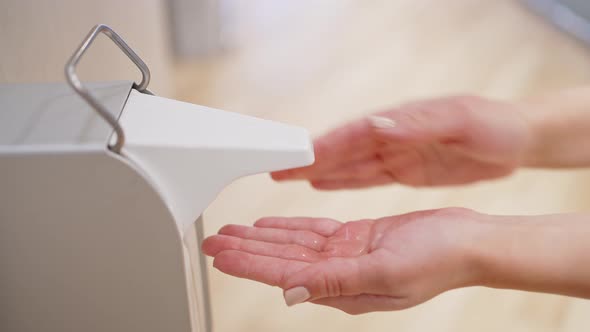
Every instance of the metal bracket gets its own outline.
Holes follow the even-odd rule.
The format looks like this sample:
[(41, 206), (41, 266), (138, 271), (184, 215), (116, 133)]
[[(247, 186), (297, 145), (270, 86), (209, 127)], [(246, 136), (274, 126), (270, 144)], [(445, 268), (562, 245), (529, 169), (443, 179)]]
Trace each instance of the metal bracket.
[(150, 79), (150, 72), (148, 67), (145, 63), (128, 45), (117, 33), (108, 26), (103, 24), (99, 24), (92, 29), (72, 56), (67, 63), (65, 67), (65, 75), (69, 85), (93, 108), (94, 108), (105, 121), (110, 124), (117, 136), (114, 146), (109, 144), (109, 149), (119, 154), (125, 142), (125, 136), (123, 128), (119, 125), (118, 121), (96, 97), (95, 98), (80, 80), (76, 72), (76, 67), (81, 58), (100, 32), (103, 33), (109, 37), (129, 58), (139, 69), (143, 75), (140, 84), (134, 83), (133, 88), (144, 93), (153, 94), (147, 89)]

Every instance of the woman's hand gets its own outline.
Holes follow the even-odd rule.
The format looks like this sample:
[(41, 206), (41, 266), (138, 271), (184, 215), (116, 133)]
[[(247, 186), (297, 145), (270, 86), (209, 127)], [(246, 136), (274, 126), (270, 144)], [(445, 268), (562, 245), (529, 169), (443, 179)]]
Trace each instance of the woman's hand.
[(490, 216), (463, 209), (450, 208), (417, 212), (374, 220), (365, 220), (342, 223), (330, 219), (308, 218), (265, 218), (257, 221), (253, 227), (229, 225), (204, 241), (202, 248), (207, 255), (214, 256), (214, 266), (227, 274), (257, 281), (283, 288), (287, 305), (308, 302), (334, 307), (351, 314), (404, 309), (421, 303), (447, 290), (474, 285), (551, 293), (590, 298), (590, 246), (588, 240), (590, 233), (590, 215), (570, 214), (539, 216)]
[(278, 181), (300, 179), (308, 180), (315, 188), (327, 190), (367, 187), (392, 183), (399, 183), (412, 186), (431, 186), (464, 184), (482, 180), (498, 178), (509, 174), (522, 163), (533, 142), (533, 133), (528, 122), (522, 114), (524, 106), (493, 101), (477, 97), (449, 97), (413, 103), (348, 124), (331, 132), (315, 141), (316, 162), (312, 166), (273, 173), (273, 178)]
[(454, 208), (419, 212), (373, 220), (365, 220), (343, 223), (329, 219), (309, 218), (265, 218), (257, 221), (253, 227), (230, 225), (223, 227), (218, 234), (207, 238), (202, 245), (204, 253), (215, 257), (214, 266), (225, 273), (283, 288), (286, 302), (291, 305), (307, 301), (340, 309), (350, 314), (403, 309), (423, 302), (446, 290), (473, 284), (476, 279), (478, 271), (470, 256), (470, 246), (479, 229), (476, 220), (484, 215), (462, 209)]

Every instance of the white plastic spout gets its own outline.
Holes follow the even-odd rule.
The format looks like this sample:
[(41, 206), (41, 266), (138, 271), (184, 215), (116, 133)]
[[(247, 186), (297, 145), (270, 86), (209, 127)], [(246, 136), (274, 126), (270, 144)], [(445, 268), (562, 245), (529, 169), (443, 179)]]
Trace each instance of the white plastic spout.
[(126, 141), (122, 153), (137, 164), (147, 175), (158, 189), (172, 212), (183, 233), (200, 215), (223, 188), (237, 178), (248, 175), (309, 165), (314, 161), (313, 148), (308, 132), (302, 128), (164, 98), (140, 93), (132, 90), (119, 121), (126, 133)]

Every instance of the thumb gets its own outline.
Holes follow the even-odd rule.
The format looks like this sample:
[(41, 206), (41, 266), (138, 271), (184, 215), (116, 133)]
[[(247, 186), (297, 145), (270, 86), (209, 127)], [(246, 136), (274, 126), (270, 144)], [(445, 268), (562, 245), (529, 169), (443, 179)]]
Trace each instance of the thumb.
[(382, 264), (378, 264), (369, 254), (364, 256), (348, 258), (337, 257), (315, 263), (289, 277), (283, 286), (285, 302), (290, 306), (307, 301), (330, 297), (347, 296), (357, 295), (366, 293), (377, 294), (382, 293), (386, 278), (381, 268)]
[(447, 141), (459, 140), (466, 136), (471, 115), (471, 105), (463, 101), (458, 96), (444, 99), (422, 102), (408, 105), (391, 111), (369, 116), (368, 120), (372, 127), (374, 134), (379, 138), (383, 140), (390, 141), (416, 142)]

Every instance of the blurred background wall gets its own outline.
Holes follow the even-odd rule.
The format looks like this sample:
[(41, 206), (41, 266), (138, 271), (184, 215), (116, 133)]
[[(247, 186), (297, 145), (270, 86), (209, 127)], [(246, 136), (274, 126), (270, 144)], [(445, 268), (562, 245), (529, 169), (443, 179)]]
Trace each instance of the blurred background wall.
[[(148, 64), (153, 74), (152, 89), (163, 95), (176, 93), (174, 77), (175, 62), (183, 63), (222, 55), (247, 43), (252, 44), (271, 38), (281, 38), (279, 34), (303, 27), (314, 15), (313, 10), (314, 4), (303, 2), (286, 4), (280, 1), (204, 0), (139, 0), (119, 1), (59, 0), (45, 1), (23, 0), (2, 0), (0, 7), (0, 82), (55, 81), (63, 80), (62, 67), (85, 34), (94, 24), (105, 23), (111, 26), (123, 36)], [(80, 72), (84, 80), (135, 79), (138, 74), (123, 55), (105, 38), (99, 38), (83, 61)], [(590, 42), (590, 6), (585, 0), (522, 0), (552, 22), (577, 36)], [(330, 3), (336, 15), (345, 4)]]
[[(159, 0), (131, 0), (127, 1), (107, 0), (96, 1), (82, 0), (54, 0), (46, 1), (24, 0), (1, 0), (0, 5), (0, 82), (31, 82), (64, 81), (63, 66), (88, 32), (95, 24), (104, 23), (113, 27), (148, 64), (152, 72), (152, 81), (150, 88), (164, 95), (172, 94), (171, 79), (171, 61), (170, 40), (166, 14), (166, 3)], [(134, 66), (105, 35), (96, 40), (80, 64), (79, 74), (83, 80), (140, 79), (140, 74)]]

